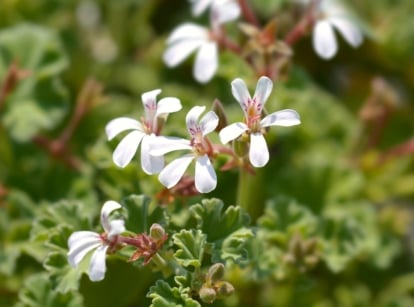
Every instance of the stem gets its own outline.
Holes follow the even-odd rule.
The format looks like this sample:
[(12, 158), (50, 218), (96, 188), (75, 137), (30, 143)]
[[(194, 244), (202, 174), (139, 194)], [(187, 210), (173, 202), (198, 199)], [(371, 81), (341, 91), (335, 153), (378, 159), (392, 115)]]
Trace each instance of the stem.
[(162, 268), (167, 267), (169, 266), (167, 261), (162, 257), (158, 254), (160, 253), (156, 253), (152, 258), (152, 261), (158, 266)]
[(315, 12), (316, 8), (320, 1), (319, 0), (315, 0), (310, 3), (308, 8), (304, 16), (296, 25), (286, 36), (285, 39), (285, 43), (289, 45), (290, 46), (294, 45), (297, 41), (305, 35), (310, 27), (314, 24), (316, 19)]
[(14, 89), (19, 81), (29, 76), (30, 72), (25, 70), (21, 70), (16, 62), (12, 62), (9, 67), (5, 77), (0, 88), (0, 112), (4, 106), (7, 97)]
[(252, 9), (251, 9), (246, 0), (238, 0), (239, 5), (242, 13), (245, 19), (250, 23), (256, 26), (258, 26), (260, 25), (258, 20)]
[(167, 260), (159, 254), (161, 253), (156, 253), (151, 259), (158, 268), (160, 268), (164, 275), (167, 276), (172, 274), (177, 275), (186, 275), (187, 271), (171, 258)]
[(263, 210), (264, 200), (263, 193), (259, 192), (262, 187), (261, 181), (262, 173), (259, 169), (254, 175), (250, 173), (244, 168), (240, 166), (239, 173), (239, 178), (237, 196), (237, 204), (248, 212), (253, 222), (260, 216)]
[(58, 138), (51, 140), (45, 136), (39, 135), (33, 138), (34, 143), (46, 150), (53, 157), (61, 161), (70, 168), (77, 170), (80, 168), (80, 162), (77, 158), (71, 151), (69, 147), (69, 143), (75, 131), (84, 117), (97, 102), (100, 97), (102, 90), (102, 86), (96, 81), (92, 79), (88, 79), (84, 85), (77, 99), (75, 109), (67, 125)]

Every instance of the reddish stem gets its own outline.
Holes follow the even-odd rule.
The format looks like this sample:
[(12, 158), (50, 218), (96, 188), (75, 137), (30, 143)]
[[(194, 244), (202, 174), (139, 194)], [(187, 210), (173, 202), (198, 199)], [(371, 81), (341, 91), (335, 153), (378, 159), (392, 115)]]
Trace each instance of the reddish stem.
[(238, 0), (238, 1), (242, 14), (246, 20), (247, 21), (252, 24), (258, 27), (259, 27), (260, 24), (255, 14), (249, 5), (246, 0)]
[(303, 17), (290, 32), (286, 35), (285, 39), (285, 43), (289, 45), (290, 46), (294, 45), (297, 41), (305, 35), (316, 21), (315, 10), (320, 0), (315, 0), (310, 3), (308, 8), (306, 11), (305, 15)]
[(75, 110), (70, 119), (68, 124), (57, 139), (51, 140), (44, 136), (40, 135), (34, 137), (34, 143), (45, 149), (53, 157), (61, 161), (70, 168), (75, 169), (79, 169), (80, 165), (80, 162), (72, 153), (68, 146), (70, 140), (81, 121), (92, 107), (96, 99), (100, 94), (102, 90), (101, 85), (92, 79), (88, 79), (84, 85), (77, 99)]
[(30, 75), (30, 72), (25, 70), (20, 70), (18, 65), (16, 62), (12, 62), (10, 65), (3, 82), (1, 86), (0, 87), (0, 112), (4, 106), (5, 101), (7, 97), (14, 89), (17, 85), (18, 82), (22, 79)]
[(410, 140), (402, 144), (400, 144), (390, 149), (384, 153), (383, 153), (379, 159), (379, 163), (382, 163), (389, 159), (394, 158), (396, 158), (400, 156), (409, 155), (414, 155), (414, 140)]

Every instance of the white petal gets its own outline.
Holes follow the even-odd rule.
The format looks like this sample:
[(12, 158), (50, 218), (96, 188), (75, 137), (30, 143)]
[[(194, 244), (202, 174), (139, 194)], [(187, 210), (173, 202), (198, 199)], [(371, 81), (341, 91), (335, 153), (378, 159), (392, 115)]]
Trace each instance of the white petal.
[(191, 23), (185, 23), (175, 28), (168, 38), (167, 43), (170, 44), (178, 41), (185, 40), (194, 40), (200, 39), (205, 40), (208, 36), (208, 30), (204, 27)]
[[(151, 110), (155, 110), (157, 106), (156, 103), (156, 101), (157, 95), (161, 93), (161, 89), (157, 89), (150, 91), (146, 92), (141, 95), (141, 99), (145, 110), (146, 115), (149, 112), (154, 112)], [(148, 110), (148, 109), (150, 105), (152, 109)]]
[(161, 93), (161, 89), (157, 89), (150, 91), (146, 92), (141, 95), (142, 102), (152, 101), (156, 101), (156, 99), (157, 95)]
[(175, 42), (168, 46), (166, 50), (163, 55), (163, 59), (165, 63), (169, 67), (175, 67), (186, 59), (192, 53), (202, 45), (205, 43), (205, 39), (201, 39), (197, 38), (198, 39), (188, 39)]
[(153, 134), (145, 136), (142, 140), (141, 147), (141, 166), (145, 173), (150, 175), (159, 173), (162, 169), (164, 166), (164, 160), (163, 156), (154, 156), (150, 155), (151, 146), (154, 142), (158, 138)]
[(69, 236), (68, 243), (69, 249), (71, 249), (73, 244), (77, 244), (76, 243), (84, 238), (94, 237), (95, 238), (99, 238), (99, 234), (95, 233), (97, 232), (87, 231), (77, 231), (73, 233)]
[(357, 47), (362, 43), (363, 39), (362, 33), (356, 25), (352, 23), (352, 21), (345, 18), (331, 18), (330, 21), (338, 30), (342, 35), (347, 42), (354, 47)]
[(186, 116), (186, 123), (187, 129), (192, 136), (194, 131), (198, 125), (198, 119), (200, 116), (204, 111), (206, 107), (204, 106), (194, 106), (194, 107), (190, 109)]
[(232, 93), (241, 106), (243, 110), (246, 110), (248, 100), (251, 99), (250, 93), (249, 92), (245, 83), (242, 79), (238, 78), (234, 80), (233, 80), (231, 84), (232, 89)]
[(185, 139), (174, 137), (167, 137), (159, 136), (151, 143), (150, 155), (157, 156), (161, 156), (167, 153), (178, 150), (191, 150), (192, 146), (190, 145), (190, 141)]
[(247, 125), (246, 124), (241, 122), (237, 122), (229, 125), (224, 128), (219, 132), (219, 136), (222, 143), (225, 144), (235, 139), (248, 129)]
[(196, 161), (195, 174), (195, 186), (198, 191), (202, 193), (206, 193), (210, 192), (216, 188), (217, 183), (217, 179), (216, 174), (210, 160), (207, 155), (203, 155), (205, 156), (198, 157)]
[(201, 83), (205, 83), (209, 81), (214, 75), (217, 70), (218, 64), (218, 53), (217, 46), (216, 42), (205, 42), (200, 48), (196, 56), (193, 72), (196, 80)]
[(108, 239), (111, 239), (114, 235), (118, 235), (125, 231), (125, 221), (123, 220), (118, 219), (110, 221), (110, 232), (108, 232)]
[(113, 154), (113, 160), (116, 165), (123, 168), (129, 164), (135, 154), (140, 143), (142, 139), (146, 134), (140, 131), (136, 130), (126, 135), (121, 141), (116, 148)]
[(111, 231), (111, 226), (109, 220), (109, 215), (115, 210), (122, 208), (121, 204), (118, 203), (118, 202), (111, 200), (105, 202), (101, 210), (100, 219), (101, 219), (101, 223), (106, 233), (110, 233)]
[(219, 122), (219, 119), (215, 112), (211, 111), (208, 111), (203, 117), (200, 122), (200, 125), (203, 135), (204, 136), (215, 130)]
[(260, 103), (261, 108), (258, 112), (260, 113), (265, 103), (272, 91), (273, 85), (273, 84), (272, 80), (265, 76), (262, 76), (258, 81), (255, 92), (254, 97), (254, 98), (259, 105)]
[(217, 23), (218, 24), (222, 24), (237, 19), (240, 15), (241, 12), (239, 4), (235, 1), (222, 1), (212, 7), (212, 11), (211, 13), (214, 19), (213, 22)]
[(297, 125), (301, 123), (299, 114), (295, 111), (290, 109), (285, 109), (287, 110), (283, 110), (276, 112), (272, 113), (268, 115), (261, 120), (261, 125), (262, 127), (273, 126), (286, 126), (284, 127), (290, 126)]
[(335, 36), (331, 25), (328, 21), (322, 20), (317, 22), (313, 30), (313, 44), (314, 48), (318, 55), (325, 59), (330, 59), (336, 54), (337, 50), (337, 44)]
[(165, 187), (170, 188), (176, 185), (182, 177), (187, 168), (194, 158), (193, 154), (180, 157), (170, 163), (163, 169), (159, 175), (159, 180)]
[(206, 10), (213, 0), (191, 0), (192, 4), (192, 14), (197, 17), (198, 16), (200, 15)]
[[(69, 239), (68, 246), (69, 244), (68, 261), (72, 267), (76, 267), (80, 263), (87, 253), (96, 248), (102, 244), (99, 234), (91, 232), (87, 232), (81, 231), (83, 232), (75, 232)], [(79, 235), (79, 233), (82, 233), (83, 238), (78, 238), (74, 241), (73, 235)]]
[(107, 124), (105, 128), (108, 140), (110, 140), (120, 133), (127, 130), (138, 130), (143, 131), (143, 128), (140, 122), (136, 121), (135, 119), (124, 117), (119, 117), (121, 118), (116, 118), (112, 120)]
[(91, 258), (89, 269), (89, 276), (91, 281), (99, 281), (103, 280), (106, 270), (106, 252), (108, 248), (108, 246), (100, 246), (100, 247), (96, 249)]
[(264, 136), (260, 133), (251, 133), (250, 138), (249, 159), (254, 168), (255, 167), (262, 167), (267, 164), (267, 163), (269, 159), (269, 154), (266, 142)]
[(167, 97), (162, 99), (158, 102), (156, 115), (157, 117), (163, 114), (173, 113), (179, 111), (182, 107), (181, 103), (179, 99), (174, 97)]

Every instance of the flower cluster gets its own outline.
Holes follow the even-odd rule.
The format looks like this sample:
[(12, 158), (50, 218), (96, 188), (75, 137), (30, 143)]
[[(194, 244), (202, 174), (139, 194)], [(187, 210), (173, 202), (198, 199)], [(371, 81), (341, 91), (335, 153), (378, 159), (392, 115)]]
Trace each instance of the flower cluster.
[[(246, 60), (260, 77), (252, 97), (243, 79), (237, 78), (231, 82), (231, 91), (241, 108), (244, 116), (238, 122), (227, 124), (224, 112), (207, 111), (205, 106), (193, 106), (186, 115), (185, 122), (189, 138), (183, 138), (163, 135), (162, 131), (168, 115), (182, 110), (180, 99), (173, 97), (163, 98), (156, 102), (161, 89), (157, 89), (143, 93), (141, 98), (145, 114), (138, 120), (128, 117), (115, 118), (106, 125), (105, 131), (109, 142), (120, 134), (126, 133), (113, 152), (113, 161), (119, 167), (124, 168), (133, 160), (139, 146), (141, 167), (147, 175), (158, 175), (159, 182), (169, 191), (175, 188), (183, 194), (208, 193), (217, 188), (217, 174), (214, 167), (216, 158), (220, 155), (230, 156), (231, 160), (221, 169), (235, 167), (262, 168), (269, 162), (270, 155), (265, 137), (271, 126), (294, 126), (301, 123), (299, 114), (295, 110), (285, 109), (267, 114), (264, 108), (273, 88), (272, 77), (278, 76), (278, 70), (292, 54), (292, 44), (298, 38), (312, 29), (314, 50), (324, 59), (330, 59), (336, 54), (338, 48), (334, 30), (339, 31), (347, 42), (354, 47), (360, 46), (363, 39), (361, 31), (355, 24), (346, 10), (335, 0), (297, 0), (308, 8), (304, 24), (299, 23), (283, 41), (276, 39), (276, 22), (271, 22), (261, 30), (256, 19), (248, 26), (241, 26), (251, 35), (250, 47), (235, 45), (228, 39), (224, 24), (237, 19), (247, 9), (243, 5), (244, 1), (230, 0), (190, 0), (193, 16), (197, 17), (209, 10), (209, 28), (188, 22), (177, 27), (168, 37), (163, 59), (168, 67), (176, 67), (192, 54), (196, 53), (193, 73), (196, 80), (204, 84), (212, 79), (218, 68), (218, 56), (220, 47), (226, 46)], [(121, 219), (110, 219), (111, 213), (123, 207), (115, 201), (106, 201), (102, 207), (100, 218), (104, 232), (76, 231), (68, 239), (68, 260), (71, 266), (78, 267), (85, 258), (89, 259), (88, 275), (92, 281), (103, 280), (106, 269), (106, 256), (128, 245), (135, 247), (135, 253), (130, 257), (131, 262), (143, 257), (145, 265), (153, 259), (169, 237), (160, 224), (152, 224), (149, 234), (125, 235), (125, 222)], [(223, 265), (214, 265), (209, 271), (199, 293), (200, 298), (207, 303), (234, 291), (232, 286), (222, 280)], [(166, 164), (165, 157), (176, 151), (187, 152)], [(221, 144), (215, 144), (210, 134), (217, 131)], [(235, 150), (240, 141), (247, 150), (243, 154)], [(260, 51), (261, 61), (254, 61), (255, 54), (252, 50)], [(194, 162), (194, 176), (188, 175), (187, 171)], [(167, 192), (162, 197), (172, 197)], [(253, 17), (243, 16), (248, 19)]]
[[(165, 98), (159, 102), (157, 108), (155, 102), (155, 97), (159, 90), (143, 94), (145, 118), (141, 123), (129, 118), (121, 118), (115, 119), (108, 123), (106, 129), (109, 140), (122, 131), (133, 129), (121, 142), (115, 150), (113, 160), (118, 165), (123, 166), (131, 160), (142, 139), (141, 152), (141, 162), (143, 170), (149, 174), (159, 173), (158, 177), (160, 182), (169, 189), (177, 185), (191, 163), (195, 161), (195, 188), (201, 193), (208, 193), (215, 189), (217, 184), (217, 177), (212, 161), (216, 155), (222, 153), (209, 139), (207, 135), (217, 129), (219, 122), (219, 116), (213, 111), (208, 112), (199, 120), (206, 108), (202, 106), (195, 106), (188, 113), (186, 117), (186, 125), (190, 138), (186, 139), (160, 135), (155, 120), (158, 114), (170, 113), (176, 111), (181, 107), (177, 98)], [(288, 109), (272, 113), (262, 118), (264, 105), (272, 91), (273, 83), (268, 77), (263, 76), (259, 79), (254, 96), (251, 97), (243, 80), (237, 78), (231, 83), (233, 95), (239, 103), (244, 113), (244, 122), (233, 123), (221, 130), (219, 134), (221, 142), (225, 144), (240, 137), (248, 136), (249, 152), (249, 162), (255, 167), (263, 167), (269, 161), (269, 153), (264, 135), (268, 126), (292, 126), (300, 123), (300, 117), (296, 111)], [(186, 150), (190, 152), (174, 160), (164, 167), (164, 155), (177, 150)]]

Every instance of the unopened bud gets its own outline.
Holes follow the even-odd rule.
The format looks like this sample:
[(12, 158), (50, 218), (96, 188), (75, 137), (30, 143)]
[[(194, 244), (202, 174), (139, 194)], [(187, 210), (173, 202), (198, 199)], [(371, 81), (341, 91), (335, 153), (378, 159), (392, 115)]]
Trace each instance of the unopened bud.
[(211, 282), (211, 283), (215, 284), (214, 283), (223, 279), (225, 269), (223, 264), (221, 263), (217, 263), (215, 264), (214, 264), (209, 268), (208, 273), (207, 275)]
[(155, 223), (151, 226), (150, 231), (150, 237), (156, 241), (163, 240), (165, 237), (165, 232), (164, 228), (160, 225), (156, 223)]
[(219, 119), (219, 122), (215, 130), (218, 132), (229, 124), (228, 123), (227, 117), (224, 108), (220, 100), (216, 99), (215, 99), (213, 103), (213, 110), (217, 115)]
[(216, 291), (212, 288), (206, 287), (202, 287), (199, 292), (199, 295), (202, 301), (206, 303), (212, 303), (216, 298)]
[(229, 296), (234, 292), (234, 288), (232, 284), (228, 282), (224, 281), (220, 281), (215, 284), (216, 292), (218, 298), (224, 298)]

